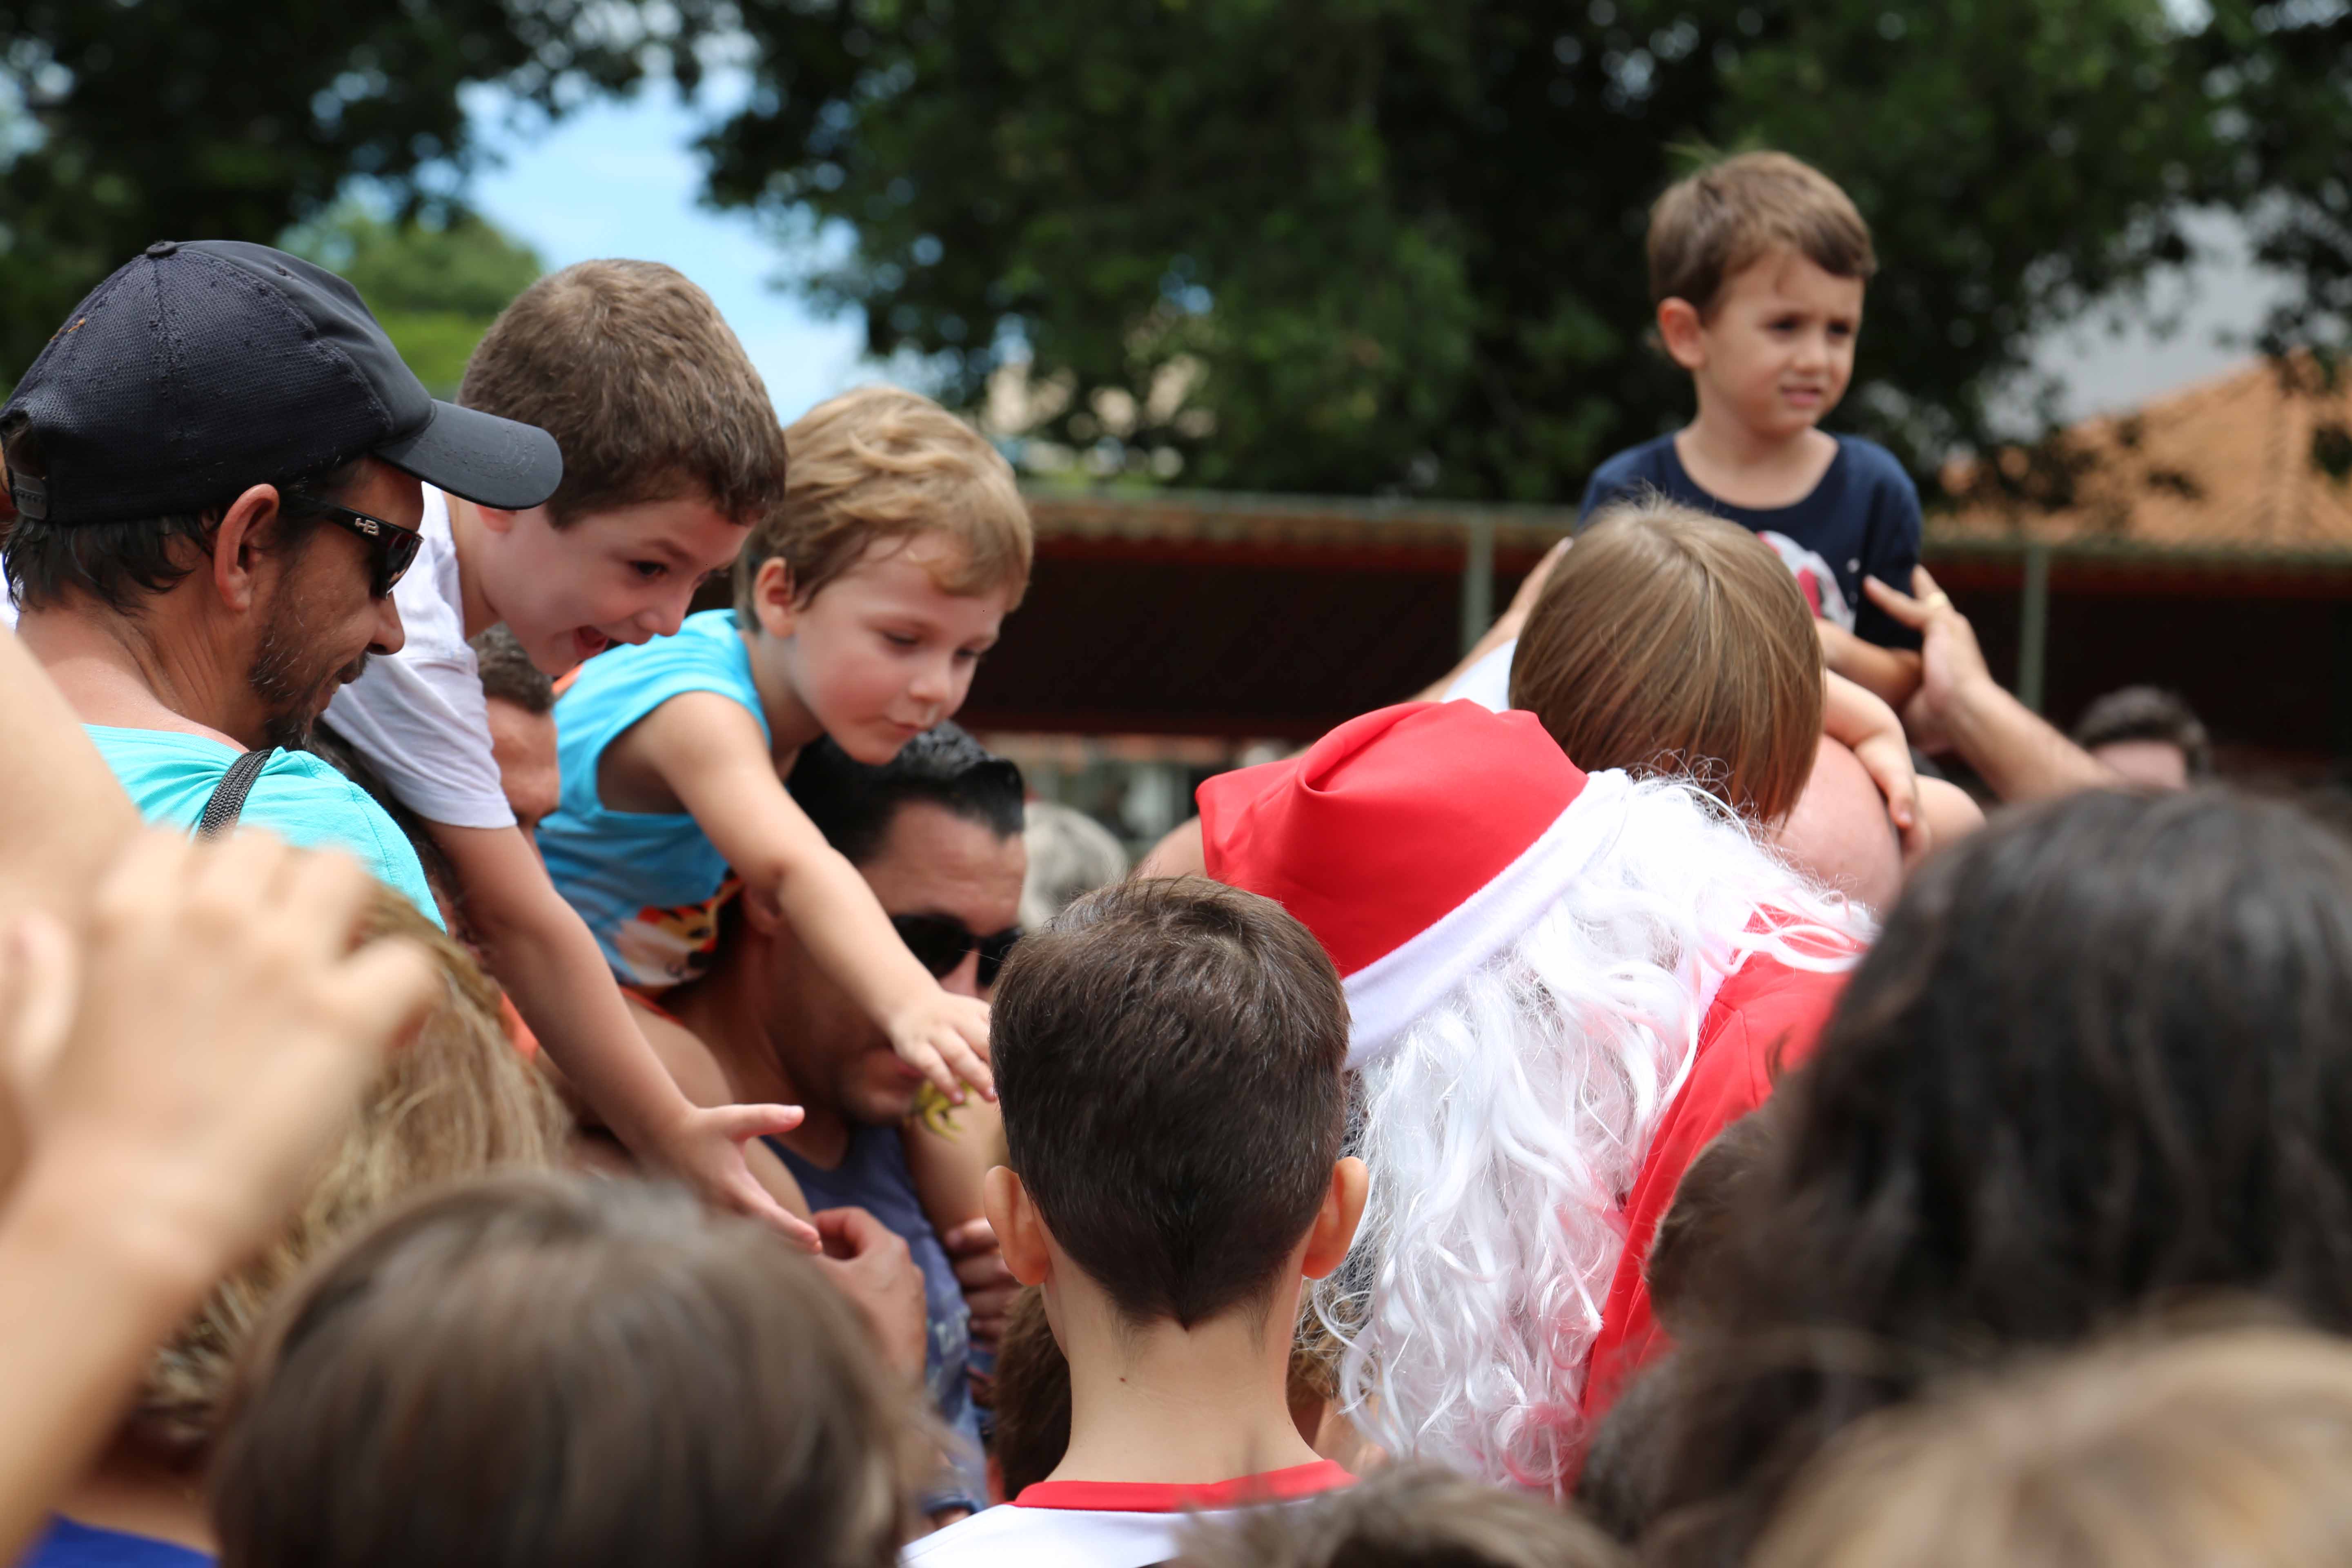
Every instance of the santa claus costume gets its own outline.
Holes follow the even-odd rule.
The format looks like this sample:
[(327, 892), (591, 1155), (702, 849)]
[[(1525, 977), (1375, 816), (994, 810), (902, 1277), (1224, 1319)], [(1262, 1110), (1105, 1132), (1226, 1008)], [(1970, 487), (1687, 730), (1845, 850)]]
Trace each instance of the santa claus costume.
[(1438, 1462), (1496, 1482), (1559, 1491), (1572, 1478), (1589, 1425), (1632, 1369), (1656, 1347), (1641, 1263), (1682, 1170), (1722, 1127), (1763, 1102), (1778, 1072), (1806, 1055), (1870, 929), (1867, 915), (1789, 870), (1726, 808), (1689, 783), (1580, 772), (1530, 715), (1456, 702), (1393, 707), (1343, 724), (1299, 757), (1213, 778), (1198, 793), (1208, 871), (1218, 879), (1277, 900), (1317, 935), (1344, 976), (1352, 1018), (1349, 1066), (1357, 1076), (1352, 1149), (1369, 1163), (1372, 1187), (1355, 1256), (1318, 1298), (1344, 1350), (1339, 1376), (1342, 1408), (1392, 1456)]

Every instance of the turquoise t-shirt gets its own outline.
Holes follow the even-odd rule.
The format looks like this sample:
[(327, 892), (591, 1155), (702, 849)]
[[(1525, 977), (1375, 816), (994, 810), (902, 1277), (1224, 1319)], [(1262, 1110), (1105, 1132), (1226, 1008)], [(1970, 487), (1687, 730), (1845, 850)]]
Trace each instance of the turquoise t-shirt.
[(621, 734), (668, 700), (695, 690), (715, 692), (741, 704), (769, 731), (745, 644), (730, 609), (688, 616), (677, 635), (611, 649), (589, 660), (555, 706), (562, 781), (560, 807), (537, 827), (537, 844), (555, 885), (593, 932), (612, 970), (624, 984), (657, 990), (680, 983), (705, 968), (715, 943), (718, 906), (733, 891), (727, 864), (690, 814), (623, 812), (606, 808), (598, 794), (597, 778), (603, 752)]
[[(366, 793), (320, 759), (305, 752), (278, 751), (257, 775), (245, 803), (239, 825), (266, 828), (300, 847), (337, 847), (356, 856), (378, 879), (415, 903), (438, 926), (442, 921), (417, 854), (396, 825)], [(240, 753), (226, 743), (177, 731), (85, 725), (86, 731), (145, 820), (195, 826), (226, 771)]]

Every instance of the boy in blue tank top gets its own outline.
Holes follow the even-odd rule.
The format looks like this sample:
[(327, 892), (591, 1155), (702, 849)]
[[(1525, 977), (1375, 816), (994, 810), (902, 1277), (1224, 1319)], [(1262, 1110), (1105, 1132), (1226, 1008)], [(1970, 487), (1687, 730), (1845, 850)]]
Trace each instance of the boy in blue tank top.
[(1613, 500), (1652, 491), (1736, 521), (1764, 537), (1788, 562), (1813, 605), (1830, 666), (1900, 708), (1919, 682), (1918, 637), (1890, 617), (1864, 590), (1869, 577), (1907, 592), (1921, 547), (1921, 510), (1916, 488), (1895, 458), (1876, 443), (1817, 428), (1849, 385), (1867, 282), (1877, 268), (1867, 226), (1848, 196), (1823, 174), (1785, 153), (1752, 153), (1715, 163), (1670, 187), (1652, 209), (1647, 252), (1658, 339), (1695, 383), (1696, 416), (1681, 430), (1613, 455), (1594, 472), (1581, 502), (1585, 518)]
[(854, 760), (877, 765), (960, 708), (980, 659), (1025, 589), (1031, 559), (1029, 520), (1008, 464), (982, 437), (927, 399), (892, 387), (867, 387), (822, 405), (789, 429), (786, 500), (757, 525), (736, 564), (736, 608), (691, 616), (676, 637), (610, 651), (588, 662), (556, 704), (562, 804), (538, 829), (538, 844), (558, 889), (583, 916), (621, 982), (649, 995), (700, 973), (715, 946), (719, 905), (734, 897), (762, 930), (789, 926), (829, 974), (946, 1097), (961, 1102), (960, 1081), (988, 1091), (986, 1005), (946, 993), (901, 940), (866, 882), (792, 799), (782, 783), (801, 748), (827, 734)]

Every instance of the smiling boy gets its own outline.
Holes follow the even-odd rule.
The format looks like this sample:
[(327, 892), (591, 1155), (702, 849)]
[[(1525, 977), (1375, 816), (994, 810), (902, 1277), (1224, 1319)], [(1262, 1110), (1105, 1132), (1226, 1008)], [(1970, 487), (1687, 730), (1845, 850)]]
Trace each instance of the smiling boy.
[(1832, 666), (1898, 704), (1916, 681), (1916, 660), (1903, 654), (1918, 641), (1862, 594), (1865, 576), (1904, 587), (1918, 560), (1922, 520), (1916, 489), (1895, 457), (1873, 442), (1817, 428), (1849, 386), (1867, 282), (1877, 268), (1869, 230), (1852, 202), (1827, 176), (1783, 153), (1752, 153), (1715, 163), (1670, 187), (1652, 209), (1647, 252), (1658, 339), (1696, 386), (1696, 416), (1683, 429), (1616, 454), (1597, 468), (1584, 494), (1582, 514), (1646, 489), (1719, 515), (1766, 537), (1795, 570), (1821, 622)]
[(331, 702), (326, 721), (427, 826), (454, 873), (467, 924), (525, 1021), (600, 1121), (633, 1150), (688, 1179), (708, 1197), (760, 1216), (814, 1245), (814, 1234), (774, 1202), (746, 1164), (741, 1143), (795, 1125), (798, 1114), (782, 1107), (698, 1107), (683, 1095), (643, 1037), (588, 929), (558, 894), (506, 799), (476, 655), (467, 639), (503, 623), (541, 672), (557, 676), (613, 644), (640, 644), (677, 631), (697, 585), (734, 561), (750, 527), (782, 498), (786, 463), (782, 433), (756, 371), (707, 296), (676, 270), (649, 261), (586, 261), (539, 280), (503, 311), (469, 360), (459, 405), (541, 426), (562, 447), (562, 482), (542, 504), (515, 510), (474, 503), (426, 487), (415, 564), (394, 592), (406, 646), (375, 660)]

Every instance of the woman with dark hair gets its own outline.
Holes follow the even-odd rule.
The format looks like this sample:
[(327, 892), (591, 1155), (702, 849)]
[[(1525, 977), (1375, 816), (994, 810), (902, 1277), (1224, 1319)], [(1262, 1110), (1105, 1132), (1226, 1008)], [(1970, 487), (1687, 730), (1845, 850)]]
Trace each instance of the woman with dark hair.
[(1739, 1561), (1800, 1467), (1844, 1425), (1917, 1391), (1931, 1377), (2015, 1346), (2068, 1344), (2154, 1301), (2215, 1289), (2256, 1292), (2334, 1331), (2352, 1331), (2352, 850), (2291, 807), (2211, 793), (2155, 797), (2085, 794), (2008, 819), (1921, 871), (1852, 979), (1811, 1066), (1782, 1089), (1787, 1143), (1752, 1188), (1721, 1324), (1684, 1350), (1666, 1412), (1643, 1437), (1662, 1465), (1643, 1542), (1661, 1563)]

